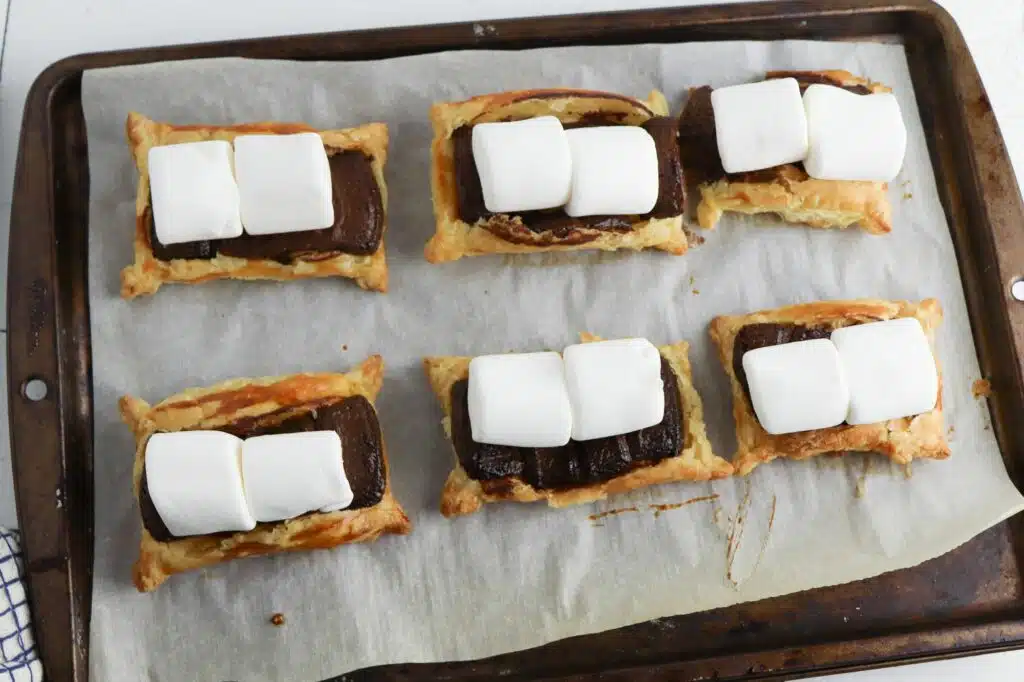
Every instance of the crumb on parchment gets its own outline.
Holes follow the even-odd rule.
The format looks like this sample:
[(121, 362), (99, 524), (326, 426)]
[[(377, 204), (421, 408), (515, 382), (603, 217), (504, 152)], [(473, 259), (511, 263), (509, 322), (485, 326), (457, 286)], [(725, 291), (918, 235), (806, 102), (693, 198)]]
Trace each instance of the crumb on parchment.
[(989, 380), (981, 378), (974, 381), (972, 385), (972, 395), (976, 398), (986, 398), (991, 395), (992, 389)]

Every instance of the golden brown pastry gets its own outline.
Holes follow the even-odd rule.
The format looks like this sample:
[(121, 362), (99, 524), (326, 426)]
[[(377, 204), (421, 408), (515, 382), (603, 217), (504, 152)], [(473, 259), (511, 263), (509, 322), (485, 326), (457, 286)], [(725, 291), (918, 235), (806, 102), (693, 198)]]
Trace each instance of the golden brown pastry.
[[(441, 513), (449, 517), (476, 512), (484, 503), (504, 501), (525, 502), (546, 500), (551, 507), (561, 507), (601, 500), (611, 495), (656, 484), (677, 481), (702, 481), (727, 477), (733, 473), (733, 466), (714, 454), (706, 435), (701, 398), (693, 385), (686, 341), (658, 348), (664, 361), (669, 367), (677, 388), (681, 447), (676, 455), (650, 463), (634, 463), (628, 470), (605, 480), (552, 488), (536, 487), (523, 478), (509, 477), (474, 480), (463, 466), (457, 452), (453, 471), (449, 475), (442, 493)], [(446, 434), (454, 445), (452, 391), (456, 383), (468, 378), (470, 357), (441, 356), (424, 358), (424, 367), (434, 392), (441, 404), (444, 416), (442, 422)], [(599, 341), (598, 337), (588, 334), (581, 334), (583, 342)], [(666, 419), (671, 412), (666, 401)]]
[(152, 591), (173, 574), (237, 558), (271, 553), (333, 547), (341, 544), (373, 540), (385, 533), (407, 534), (412, 525), (391, 493), (384, 442), (375, 418), (371, 420), (382, 458), (383, 491), (375, 505), (326, 513), (318, 512), (275, 523), (259, 523), (253, 531), (157, 540), (147, 522), (147, 498), (144, 477), (146, 443), (153, 433), (200, 429), (228, 431), (240, 436), (268, 431), (285, 421), (306, 416), (359, 395), (372, 404), (380, 390), (384, 366), (380, 356), (372, 356), (347, 374), (298, 374), (289, 376), (231, 380), (210, 387), (188, 389), (151, 406), (141, 399), (124, 395), (119, 404), (122, 417), (135, 434), (136, 450), (133, 471), (134, 490), (143, 518), (139, 556), (133, 568), (133, 580), (139, 591)]
[[(750, 173), (726, 175), (719, 160), (710, 100), (710, 87), (691, 89), (680, 121), (680, 145), (687, 185), (700, 191), (700, 202), (696, 210), (698, 224), (704, 229), (713, 229), (725, 211), (749, 214), (774, 213), (789, 223), (800, 223), (819, 228), (844, 228), (856, 224), (867, 232), (881, 234), (891, 232), (891, 207), (887, 195), (888, 183), (876, 182), (821, 180), (810, 178), (800, 164), (788, 164)], [(889, 92), (891, 88), (840, 70), (826, 71), (773, 71), (766, 74), (767, 79), (795, 77), (803, 91), (809, 84), (822, 83), (842, 87), (861, 94)]]
[(127, 299), (156, 292), (164, 282), (198, 283), (221, 278), (285, 280), (333, 276), (351, 278), (364, 289), (386, 292), (388, 279), (383, 236), (374, 252), (367, 255), (337, 252), (300, 254), (283, 262), (271, 259), (243, 257), (216, 254), (211, 258), (176, 258), (162, 260), (155, 255), (151, 237), (152, 221), (148, 167), (148, 153), (153, 146), (208, 140), (231, 140), (242, 134), (287, 134), (315, 132), (321, 136), (329, 158), (344, 151), (359, 151), (369, 157), (381, 204), (381, 232), (385, 230), (387, 195), (383, 171), (387, 156), (388, 132), (385, 123), (371, 123), (348, 129), (318, 131), (304, 124), (267, 122), (222, 126), (187, 125), (178, 126), (154, 121), (132, 111), (126, 121), (126, 135), (139, 175), (136, 203), (136, 223), (134, 241), (134, 263), (121, 271), (121, 296)]
[(749, 325), (781, 325), (784, 329), (766, 328), (765, 332), (780, 342), (803, 340), (786, 332), (795, 325), (820, 333), (819, 338), (826, 337), (833, 329), (863, 323), (913, 316), (919, 320), (934, 350), (934, 333), (942, 318), (942, 311), (938, 300), (928, 299), (917, 303), (871, 299), (857, 300), (807, 303), (737, 316), (719, 316), (712, 320), (709, 330), (731, 384), (738, 449), (734, 462), (738, 474), (746, 475), (758, 465), (779, 457), (801, 459), (825, 453), (848, 451), (872, 451), (885, 454), (897, 463), (907, 463), (916, 458), (945, 459), (950, 453), (943, 426), (941, 372), (939, 376), (939, 392), (935, 409), (922, 414), (878, 423), (852, 426), (844, 424), (831, 428), (770, 436), (760, 425), (736, 371), (741, 358), (734, 353), (737, 337), (741, 330)]
[[(642, 125), (654, 118), (668, 116), (667, 102), (660, 92), (652, 91), (646, 101), (602, 92), (570, 89), (538, 89), (484, 95), (460, 102), (437, 103), (430, 109), (434, 136), (431, 147), (431, 179), (436, 232), (425, 248), (426, 259), (433, 263), (456, 260), (462, 257), (499, 253), (525, 253), (590, 249), (604, 250), (657, 248), (678, 255), (686, 252), (687, 242), (682, 225), (682, 183), (678, 182), (679, 205), (677, 210), (655, 208), (650, 217), (640, 216), (623, 217), (628, 229), (596, 229), (571, 220), (553, 230), (535, 231), (525, 226), (520, 216), (501, 214), (478, 218), (471, 224), (461, 219), (453, 136), (458, 129), (478, 123), (525, 119), (551, 114), (566, 124), (589, 120), (603, 120), (605, 124)], [(678, 177), (678, 158), (674, 175)]]

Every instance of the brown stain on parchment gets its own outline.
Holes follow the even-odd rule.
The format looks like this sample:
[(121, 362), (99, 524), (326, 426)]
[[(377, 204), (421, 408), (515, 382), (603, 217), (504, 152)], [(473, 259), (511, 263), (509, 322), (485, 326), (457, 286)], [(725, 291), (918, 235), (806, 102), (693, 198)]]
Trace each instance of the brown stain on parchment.
[[(639, 509), (635, 506), (630, 507), (613, 509), (602, 512), (589, 515), (588, 518), (591, 522), (595, 522), (605, 518), (631, 512), (639, 512)], [(597, 525), (604, 525), (602, 524), (594, 524)]]
[[(739, 587), (739, 582), (733, 574), (733, 564), (742, 540), (746, 520), (750, 505), (750, 495), (751, 489), (749, 484), (741, 502), (729, 533), (726, 551), (726, 558), (727, 564), (726, 577), (734, 587)], [(751, 574), (756, 570), (763, 558), (774, 524), (777, 507), (777, 495), (773, 494), (771, 509), (767, 526), (761, 541), (760, 547)]]
[(856, 484), (855, 489), (855, 498), (863, 498), (866, 494), (866, 489), (867, 479), (872, 470), (872, 458), (866, 455), (863, 459), (863, 467)]
[(748, 481), (745, 491), (737, 510), (737, 514), (733, 519), (727, 536), (726, 557), (727, 566), (726, 577), (734, 586), (738, 586), (738, 582), (733, 579), (732, 568), (736, 553), (739, 548), (745, 526), (745, 521), (750, 502), (751, 487)]
[(676, 503), (654, 504), (649, 504), (648, 508), (654, 511), (654, 518), (659, 517), (662, 513), (684, 507), (694, 503), (717, 500), (719, 497), (718, 493), (711, 495), (693, 498), (685, 501)]

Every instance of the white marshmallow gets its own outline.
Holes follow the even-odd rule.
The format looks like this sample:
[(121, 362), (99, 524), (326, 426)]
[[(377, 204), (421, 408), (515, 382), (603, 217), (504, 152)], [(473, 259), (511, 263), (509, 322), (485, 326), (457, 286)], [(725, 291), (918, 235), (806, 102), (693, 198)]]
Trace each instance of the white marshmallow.
[(566, 131), (572, 158), (572, 183), (569, 201), (564, 210), (571, 217), (597, 215), (638, 215), (648, 213), (653, 209), (659, 194), (659, 181), (657, 149), (652, 136), (641, 127), (624, 125), (573, 129)]
[(250, 531), (256, 524), (246, 500), (240, 466), (242, 440), (232, 435), (216, 431), (182, 431), (169, 433), (154, 433), (147, 442), (145, 456), (146, 481), (153, 504), (170, 533), (178, 537), (230, 531)]
[(564, 349), (563, 355), (573, 417), (572, 439), (582, 441), (628, 433), (659, 424), (664, 416), (664, 386), (661, 376), (661, 357), (659, 351), (647, 339), (623, 339), (572, 345)]
[(892, 93), (859, 95), (834, 86), (813, 83), (804, 93), (803, 100), (807, 118), (809, 147), (804, 166), (809, 176), (820, 179), (890, 182), (900, 172), (906, 150), (907, 134), (897, 99)]
[(714, 115), (718, 149), (723, 168), (727, 173), (741, 173), (804, 160), (808, 149), (808, 134), (806, 116), (797, 81), (792, 77), (719, 88), (712, 91), (711, 98)]
[(239, 190), (242, 222), (246, 232), (255, 235), (285, 233), (326, 228), (334, 223), (334, 214), (330, 168), (322, 139), (318, 134), (310, 132), (284, 135), (243, 135), (235, 138), (235, 170)]
[(481, 123), (472, 127), (472, 150), (481, 185), (485, 207), (492, 213), (510, 213), (559, 207), (569, 200), (572, 163), (566, 134), (560, 121), (553, 116), (542, 116), (531, 119), (509, 122)]
[(343, 468), (341, 439), (335, 431), (326, 430), (258, 436), (246, 439), (242, 447), (242, 472), (247, 497), (253, 517), (260, 522), (276, 521), (293, 518), (311, 511), (333, 511), (345, 508), (352, 502), (353, 494)]
[(850, 404), (846, 421), (850, 424), (870, 424), (928, 412), (936, 406), (939, 388), (938, 369), (927, 338), (918, 320), (914, 318), (901, 318), (893, 320), (869, 323), (836, 329), (830, 337), (837, 349), (850, 389)]
[(842, 423), (846, 417), (850, 399), (850, 394), (835, 346), (827, 339), (815, 339), (765, 347), (749, 351), (743, 355), (742, 364), (747, 378), (751, 400), (757, 419), (768, 434), (781, 434), (832, 427)]
[(481, 356), (473, 358), (469, 367), (468, 406), (473, 440), (482, 443), (527, 447), (556, 447), (564, 445), (569, 441), (572, 427), (572, 415), (566, 387), (563, 361), (557, 352), (530, 353)]
[(157, 237), (162, 244), (174, 244), (195, 241), (239, 237), (242, 233), (238, 190), (232, 170), (232, 149), (230, 143), (222, 140), (205, 141), (151, 147), (147, 159), (153, 215)]

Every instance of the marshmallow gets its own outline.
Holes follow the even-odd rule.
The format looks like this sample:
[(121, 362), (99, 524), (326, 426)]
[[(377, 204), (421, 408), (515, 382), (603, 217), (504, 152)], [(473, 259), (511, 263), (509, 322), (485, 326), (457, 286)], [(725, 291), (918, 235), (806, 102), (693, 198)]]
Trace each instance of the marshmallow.
[(353, 494), (343, 468), (341, 439), (334, 430), (277, 434), (247, 438), (242, 445), (242, 472), (247, 497), (253, 517), (260, 523), (288, 519), (313, 511), (333, 511), (345, 508), (352, 502)]
[(664, 387), (661, 375), (661, 357), (659, 351), (647, 339), (623, 339), (568, 346), (563, 353), (566, 377), (573, 418), (572, 439), (582, 441), (628, 433), (659, 424), (664, 416)]
[(828, 180), (851, 180), (888, 182), (895, 178), (901, 168), (906, 150), (907, 134), (897, 99), (892, 93), (859, 95), (834, 86), (813, 84), (804, 93), (803, 99), (807, 120), (809, 149), (803, 166), (811, 177)]
[(848, 380), (850, 391), (850, 403), (846, 421), (850, 424), (870, 424), (923, 413), (934, 409), (938, 399), (939, 383), (937, 366), (927, 338), (918, 320), (914, 318), (901, 318), (836, 329), (831, 336)]
[(783, 78), (714, 89), (711, 94), (718, 149), (723, 168), (728, 173), (741, 173), (804, 160), (808, 149), (808, 133), (806, 116), (797, 81), (793, 78)]
[(284, 233), (327, 228), (334, 223), (334, 212), (330, 167), (322, 139), (318, 134), (310, 132), (285, 135), (242, 135), (235, 138), (235, 171), (238, 183), (242, 222), (247, 233), (257, 235)]
[(644, 128), (633, 126), (610, 126), (573, 129), (566, 132), (572, 159), (572, 180), (570, 198), (565, 208), (566, 213), (572, 217), (625, 214), (638, 215), (650, 212), (654, 207), (659, 194), (658, 156), (654, 139)]
[(850, 394), (835, 346), (827, 339), (816, 339), (764, 347), (746, 352), (741, 359), (747, 379), (751, 401), (758, 421), (768, 434), (781, 434), (832, 427), (844, 422), (850, 401)]
[(481, 185), (485, 207), (492, 213), (510, 213), (559, 207), (569, 200), (572, 164), (568, 142), (560, 121), (551, 115), (512, 122), (480, 123), (472, 127), (472, 150)]
[(145, 455), (146, 483), (153, 503), (162, 520), (172, 535), (180, 537), (230, 531), (250, 531), (256, 524), (246, 500), (239, 460), (243, 441), (233, 435), (216, 431), (180, 431), (169, 433), (155, 433), (147, 440)]
[(534, 353), (480, 356), (472, 359), (469, 366), (468, 407), (473, 441), (481, 443), (526, 447), (559, 447), (568, 443), (572, 427), (572, 414), (566, 388), (563, 361), (557, 352)]
[(152, 147), (148, 154), (148, 166), (153, 216), (157, 237), (163, 245), (195, 241), (239, 237), (242, 233), (238, 190), (232, 170), (232, 149), (230, 143), (222, 140), (205, 141)]

